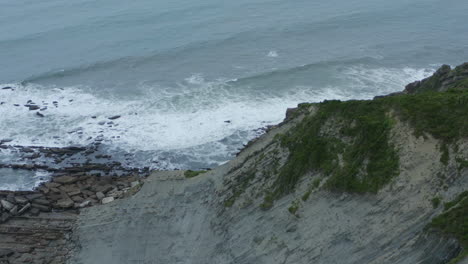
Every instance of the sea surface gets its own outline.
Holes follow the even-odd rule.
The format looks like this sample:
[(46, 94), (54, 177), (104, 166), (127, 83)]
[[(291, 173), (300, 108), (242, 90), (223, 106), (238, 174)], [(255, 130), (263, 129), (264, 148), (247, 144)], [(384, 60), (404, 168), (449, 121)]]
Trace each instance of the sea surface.
[[(442, 64), (456, 65), (468, 60), (468, 1), (464, 0), (251, 0), (174, 0), (170, 1), (78, 0), (0, 0), (0, 139), (12, 140), (6, 145), (60, 147), (90, 145), (97, 140), (102, 143), (99, 151), (128, 166), (141, 167), (148, 166), (154, 169), (194, 169), (214, 167), (231, 159), (243, 145), (263, 132), (262, 127), (279, 123), (284, 118), (286, 109), (302, 102), (317, 102), (327, 99), (369, 99), (375, 96), (402, 90), (407, 83), (427, 77)], [(0, 189), (28, 189), (44, 178), (44, 172), (21, 174), (4, 168), (0, 173)], [(0, 149), (0, 163), (31, 162), (19, 159), (8, 150)], [(43, 110), (31, 110), (23, 105), (32, 103)], [(116, 115), (122, 116), (111, 122), (108, 118)]]

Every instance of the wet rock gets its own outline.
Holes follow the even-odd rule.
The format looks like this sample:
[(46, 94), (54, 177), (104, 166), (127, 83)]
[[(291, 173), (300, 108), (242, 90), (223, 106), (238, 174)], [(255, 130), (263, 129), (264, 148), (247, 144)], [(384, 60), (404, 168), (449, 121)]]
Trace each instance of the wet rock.
[(42, 155), (39, 153), (35, 153), (33, 154), (28, 156), (24, 156), (24, 158), (31, 159), (36, 159), (40, 157)]
[(79, 187), (75, 184), (72, 184), (68, 185), (64, 185), (59, 187), (58, 189), (59, 189), (67, 193), (72, 192), (76, 192), (80, 193), (81, 192)]
[(8, 193), (6, 199), (8, 201), (13, 204), (14, 204), (16, 203), (14, 194), (12, 193)]
[(53, 201), (51, 202), (59, 200), (65, 197), (66, 199), (66, 196), (62, 195), (62, 193), (59, 189), (58, 192), (57, 192), (53, 194), (49, 194), (47, 198), (51, 201)]
[(91, 200), (85, 200), (85, 201), (79, 204), (78, 206), (79, 208), (83, 208), (88, 206), (92, 204)]
[(44, 199), (36, 199), (35, 198), (34, 203), (42, 205), (49, 206), (50, 202), (48, 200)]
[(26, 204), (30, 201), (28, 199), (22, 196), (15, 196), (15, 198), (14, 198), (16, 202), (16, 203), (21, 204)]
[(102, 204), (106, 204), (111, 202), (114, 201), (114, 197), (107, 197), (103, 198), (101, 202)]
[(8, 221), (8, 220), (11, 216), (9, 213), (5, 212), (1, 214), (0, 219), (0, 223), (4, 223), (4, 222)]
[(86, 196), (84, 197), (89, 197), (95, 195), (95, 193), (89, 190), (82, 190), (82, 193)]
[(40, 186), (36, 189), (45, 194), (48, 194), (50, 191), (50, 189), (44, 186)]
[(34, 216), (38, 216), (40, 212), (40, 209), (35, 207), (32, 207), (32, 206), (31, 204), (32, 209), (31, 207), (31, 210), (29, 212), (30, 215)]
[(84, 152), (86, 155), (89, 155), (95, 152), (96, 150), (91, 148), (87, 150)]
[(70, 198), (66, 198), (64, 199), (58, 200), (56, 204), (59, 207), (65, 209), (73, 207), (74, 203), (73, 200), (69, 199)]
[(28, 153), (32, 153), (35, 151), (31, 148), (27, 147), (22, 147), (20, 148), (22, 152)]
[(44, 196), (40, 193), (33, 193), (35, 194), (31, 194), (24, 196), (30, 201), (34, 200), (40, 198), (41, 198)]
[(17, 205), (13, 205), (15, 206), (10, 210), (10, 214), (15, 215), (18, 213), (18, 206)]
[(31, 205), (32, 207), (44, 212), (48, 212), (52, 210), (51, 209), (49, 206), (38, 204), (33, 202)]
[(50, 189), (51, 188), (56, 188), (60, 186), (61, 186), (61, 184), (54, 182), (48, 182), (44, 184), (46, 187)]
[(9, 249), (0, 249), (0, 258), (9, 257), (13, 255), (14, 253), (14, 251)]
[(13, 87), (9, 86), (5, 86), (7, 87), (3, 87), (2, 90), (14, 90)]
[(5, 208), (7, 210), (11, 210), (15, 205), (12, 203), (6, 200), (1, 200), (0, 203), (4, 209)]
[(112, 116), (107, 119), (113, 120), (117, 119), (121, 117), (120, 115), (114, 115), (116, 116)]
[(16, 250), (17, 252), (22, 254), (27, 253), (31, 253), (33, 249), (32, 247), (18, 247), (20, 248), (16, 248)]
[(31, 205), (32, 204), (28, 203), (22, 207), (18, 212), (19, 215), (23, 214), (28, 211), (31, 207)]
[(61, 176), (53, 178), (53, 181), (57, 183), (64, 184), (69, 184), (74, 183), (79, 180), (78, 179), (77, 177), (65, 176)]
[(40, 117), (45, 117), (42, 113), (38, 112), (36, 112), (36, 115)]
[(50, 191), (54, 193), (60, 193), (61, 191), (57, 188), (50, 188)]
[(113, 157), (110, 155), (96, 155), (95, 157), (98, 159), (109, 159)]
[(72, 191), (67, 193), (68, 195), (68, 196), (72, 197), (73, 196), (79, 195), (81, 192), (81, 190), (77, 189), (79, 190)]
[(103, 200), (101, 199), (105, 198), (105, 196), (102, 192), (98, 192), (97, 191), (96, 196), (98, 200)]
[(107, 185), (99, 186), (94, 187), (95, 191), (97, 192), (101, 192), (105, 194), (106, 193), (115, 188), (113, 187), (115, 186), (113, 186), (109, 184), (105, 184)]
[(24, 105), (29, 108), (30, 112), (31, 111), (40, 109), (40, 107), (36, 105), (32, 104), (26, 104), (28, 105)]
[(74, 202), (78, 203), (82, 203), (85, 199), (82, 197), (78, 195), (74, 195), (76, 196), (72, 196), (71, 198)]
[(5, 139), (0, 140), (0, 144), (8, 143), (14, 140), (10, 138), (7, 138)]
[(122, 191), (120, 191), (116, 189), (115, 189), (107, 193), (107, 194), (109, 197), (120, 198), (123, 196), (124, 192)]

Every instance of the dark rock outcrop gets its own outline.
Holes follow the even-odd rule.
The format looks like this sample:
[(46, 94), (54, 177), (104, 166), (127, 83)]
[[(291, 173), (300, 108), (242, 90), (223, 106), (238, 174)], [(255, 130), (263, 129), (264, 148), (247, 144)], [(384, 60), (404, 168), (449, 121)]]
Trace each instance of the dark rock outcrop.
[(441, 66), (432, 76), (425, 79), (408, 84), (405, 88), (404, 93), (412, 94), (416, 93), (432, 91), (437, 91), (441, 92), (446, 91), (450, 89), (468, 89), (468, 62), (458, 66), (452, 70), (450, 66), (446, 65)]

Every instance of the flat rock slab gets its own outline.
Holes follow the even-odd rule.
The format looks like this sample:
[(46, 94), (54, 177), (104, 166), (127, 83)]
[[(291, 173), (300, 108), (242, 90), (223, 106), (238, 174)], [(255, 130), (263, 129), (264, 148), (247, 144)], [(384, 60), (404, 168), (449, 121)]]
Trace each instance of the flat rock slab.
[(53, 178), (53, 181), (57, 183), (64, 184), (69, 184), (74, 183), (78, 181), (78, 177), (66, 176), (61, 176)]

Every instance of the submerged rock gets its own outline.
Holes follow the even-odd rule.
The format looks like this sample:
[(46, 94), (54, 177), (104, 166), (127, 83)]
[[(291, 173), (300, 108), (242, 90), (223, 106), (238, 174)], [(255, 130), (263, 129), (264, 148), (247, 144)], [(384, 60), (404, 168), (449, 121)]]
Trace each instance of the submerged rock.
[(120, 115), (114, 115), (116, 116), (112, 116), (107, 119), (113, 120), (117, 119), (121, 117)]

